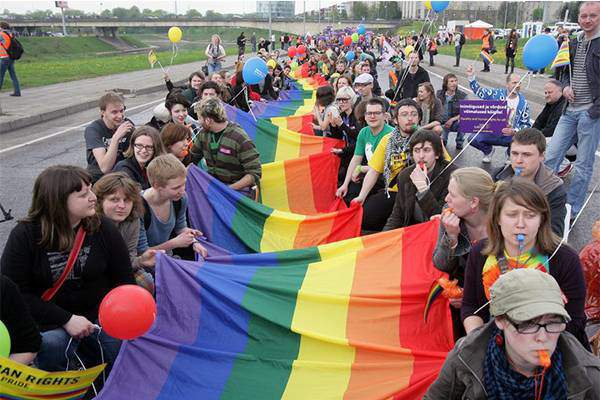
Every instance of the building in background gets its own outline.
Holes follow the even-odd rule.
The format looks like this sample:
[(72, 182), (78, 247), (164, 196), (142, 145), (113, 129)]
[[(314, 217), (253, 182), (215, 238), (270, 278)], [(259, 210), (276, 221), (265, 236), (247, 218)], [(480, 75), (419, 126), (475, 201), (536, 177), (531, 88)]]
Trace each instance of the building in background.
[(269, 18), (269, 6), (271, 9), (271, 14), (272, 18), (293, 18), (295, 14), (295, 1), (267, 1), (259, 0), (256, 4), (257, 15), (262, 18)]

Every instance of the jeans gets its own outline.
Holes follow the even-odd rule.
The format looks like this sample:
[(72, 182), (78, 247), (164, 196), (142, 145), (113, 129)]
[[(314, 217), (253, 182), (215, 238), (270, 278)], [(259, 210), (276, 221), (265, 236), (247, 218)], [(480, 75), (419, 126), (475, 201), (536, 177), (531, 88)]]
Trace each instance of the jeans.
[(208, 65), (208, 70), (209, 74), (215, 73), (220, 71), (222, 67), (222, 63), (218, 61), (214, 62), (209, 62)]
[(580, 212), (586, 197), (588, 187), (592, 177), (596, 151), (600, 142), (600, 118), (592, 119), (586, 110), (582, 111), (567, 111), (560, 118), (546, 152), (546, 165), (556, 173), (562, 161), (572, 144), (577, 143), (577, 155), (574, 173), (572, 177), (567, 194), (567, 201), (572, 207), (572, 216), (576, 215)]
[(508, 73), (509, 66), (509, 64), (511, 69), (510, 71), (511, 75), (514, 71), (515, 63), (515, 56), (513, 55), (511, 56), (507, 55), (505, 66), (505, 74)]
[[(500, 146), (509, 147), (512, 141), (512, 136), (500, 135), (494, 134), (480, 133), (470, 144), (474, 147), (481, 151), (486, 155), (491, 153), (494, 145)], [(471, 134), (469, 140), (470, 142), (475, 134)]]
[[(100, 364), (102, 360), (98, 343), (98, 338), (102, 346), (104, 360), (110, 367), (116, 359), (121, 345), (121, 340), (110, 337), (103, 331), (99, 334), (96, 332), (85, 338), (80, 340), (73, 339), (68, 350), (69, 364), (69, 368), (75, 367), (75, 351), (84, 364), (86, 369)], [(38, 368), (47, 371), (65, 371), (67, 368), (67, 359), (65, 355), (71, 336), (62, 328), (58, 328), (53, 330), (42, 332), (42, 344), (40, 349), (34, 362)]]
[(15, 60), (8, 58), (2, 58), (0, 62), (0, 90), (1, 90), (6, 71), (8, 70), (14, 89), (14, 94), (21, 95), (19, 82), (15, 71), (14, 64)]
[(463, 46), (455, 46), (455, 53), (456, 61), (455, 65), (458, 66), (459, 66), (460, 62), (462, 47)]
[(443, 126), (445, 125), (442, 125), (443, 129), (442, 138), (444, 145), (447, 145), (448, 137), (449, 132), (457, 132), (457, 135), (455, 141), (457, 147), (462, 147), (464, 140), (464, 133), (460, 132), (459, 127), (459, 122), (458, 120), (454, 122), (453, 122), (450, 128), (448, 129)]

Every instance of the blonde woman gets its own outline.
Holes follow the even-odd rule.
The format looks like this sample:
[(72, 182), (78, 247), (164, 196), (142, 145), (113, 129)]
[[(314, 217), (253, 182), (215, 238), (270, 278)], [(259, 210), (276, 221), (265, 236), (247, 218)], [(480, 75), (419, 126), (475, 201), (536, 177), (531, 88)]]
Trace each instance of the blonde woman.
[(205, 53), (207, 57), (208, 73), (212, 74), (221, 70), (222, 66), (222, 62), (225, 60), (226, 54), (224, 47), (222, 45), (221, 38), (216, 34), (212, 36), (211, 41), (207, 47)]

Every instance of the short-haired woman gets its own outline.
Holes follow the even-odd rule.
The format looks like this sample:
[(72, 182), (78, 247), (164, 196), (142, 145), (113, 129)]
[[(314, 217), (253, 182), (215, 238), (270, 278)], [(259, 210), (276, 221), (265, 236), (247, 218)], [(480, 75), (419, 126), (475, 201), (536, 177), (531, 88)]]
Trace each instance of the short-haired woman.
[[(336, 148), (330, 150), (341, 158), (341, 162), (338, 175), (338, 184), (342, 184), (346, 175), (348, 166), (354, 154), (358, 133), (362, 127), (358, 122), (354, 114), (354, 105), (358, 96), (350, 86), (343, 86), (337, 92), (335, 100), (337, 112), (328, 112), (325, 116), (329, 126), (329, 137), (344, 140), (344, 147), (340, 149)], [(351, 192), (354, 196), (358, 194), (355, 190)]]
[[(446, 204), (440, 218), (441, 222), (436, 247), (433, 254), (433, 263), (436, 268), (449, 274), (449, 279), (457, 279), (459, 288), (464, 286), (464, 275), (468, 257), (471, 247), (487, 237), (486, 227), (488, 210), (495, 191), (495, 184), (488, 172), (476, 167), (464, 167), (452, 172), (448, 186), (448, 193), (445, 198)], [(462, 304), (462, 297), (450, 299), (455, 341), (466, 334), (460, 316), (460, 308)]]
[(152, 275), (145, 271), (144, 267), (150, 268), (155, 266), (155, 250), (148, 250), (139, 256), (137, 251), (140, 227), (140, 218), (144, 216), (145, 211), (140, 192), (140, 185), (121, 172), (114, 172), (104, 176), (94, 184), (93, 190), (97, 197), (96, 208), (98, 215), (106, 217), (116, 224), (128, 248), (129, 256), (136, 281), (141, 286), (154, 293), (154, 281)]
[(160, 135), (166, 153), (174, 154), (183, 164), (187, 166), (191, 162), (191, 158), (189, 156), (189, 149), (191, 141), (191, 135), (190, 131), (187, 127), (173, 123), (168, 123), (162, 128)]
[(489, 289), (502, 273), (517, 268), (535, 268), (550, 274), (555, 278), (567, 300), (566, 308), (572, 319), (566, 327), (588, 350), (589, 346), (585, 331), (586, 317), (584, 312), (585, 292), (585, 285), (581, 263), (576, 252), (566, 244), (559, 245), (561, 239), (552, 232), (551, 225), (550, 209), (544, 194), (537, 185), (522, 178), (514, 178), (510, 181), (500, 183), (496, 191), (490, 206), (487, 228), (488, 239), (480, 242), (471, 249), (466, 267), (463, 303), (460, 311), (467, 334), (489, 320), (489, 310), (486, 305), (490, 297)]
[(158, 131), (150, 126), (142, 126), (135, 129), (131, 137), (129, 147), (124, 154), (126, 158), (117, 163), (113, 170), (115, 172), (122, 171), (134, 181), (138, 183), (142, 189), (146, 189), (150, 187), (146, 172), (146, 167), (155, 157), (164, 154), (164, 148)]
[[(85, 169), (73, 166), (53, 166), (44, 170), (35, 181), (31, 206), (26, 217), (13, 228), (6, 244), (0, 263), (2, 273), (7, 275), (19, 288), (42, 334), (42, 345), (35, 361), (36, 367), (49, 371), (65, 370), (68, 362), (64, 354), (69, 349), (69, 356), (77, 349), (86, 367), (99, 364), (101, 360), (97, 339), (102, 343), (104, 359), (109, 365), (116, 359), (121, 342), (110, 337), (103, 331), (98, 334), (97, 328), (98, 308), (104, 296), (112, 289), (120, 285), (135, 283), (126, 245), (114, 224), (109, 219), (96, 215), (96, 197), (91, 188), (91, 177)], [(70, 271), (65, 271), (70, 254), (76, 243), (80, 243), (80, 249)], [(59, 283), (62, 276), (67, 277), (63, 284)]]

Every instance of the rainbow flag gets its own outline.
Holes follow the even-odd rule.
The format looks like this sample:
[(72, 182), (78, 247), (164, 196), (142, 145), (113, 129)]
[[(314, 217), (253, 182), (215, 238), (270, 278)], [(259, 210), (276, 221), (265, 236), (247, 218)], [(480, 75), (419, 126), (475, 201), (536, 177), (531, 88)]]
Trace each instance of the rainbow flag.
[(330, 152), (326, 152), (284, 161), (262, 164), (262, 174), (260, 190), (261, 196), (261, 203), (278, 210), (308, 215), (342, 210), (347, 208), (344, 202), (335, 197), (340, 162), (340, 158)]
[(233, 190), (197, 167), (193, 166), (189, 170), (186, 188), (188, 199), (188, 209), (191, 226), (202, 231), (210, 242), (236, 254), (285, 250), (309, 247), (359, 236), (361, 231), (362, 207), (357, 204), (344, 210), (314, 215), (304, 215), (280, 211), (256, 202)]
[(289, 90), (284, 90), (280, 91), (277, 101), (290, 100), (299, 100), (315, 98), (316, 94), (314, 90), (310, 89), (311, 90), (302, 90), (293, 89)]
[(314, 136), (313, 121), (313, 114), (308, 114), (301, 116), (279, 117), (270, 118), (269, 121), (273, 124), (279, 127), (284, 129), (288, 129), (292, 131)]
[(551, 69), (556, 69), (554, 68), (570, 65), (569, 42), (568, 40), (563, 40), (563, 41), (555, 58), (551, 65)]
[(434, 303), (430, 312), (430, 323), (424, 322), (422, 317), (430, 284), (442, 275), (431, 263), (437, 237), (438, 221), (427, 223), (323, 246), (275, 253), (220, 256), (198, 263), (176, 260), (160, 254), (157, 258), (157, 320), (150, 332), (138, 340), (124, 342), (110, 378), (97, 400), (159, 400), (200, 399), (204, 400), (353, 399), (369, 400), (384, 399), (419, 400), (439, 373), (448, 351), (453, 347), (451, 322), (447, 300)]
[(106, 364), (92, 367), (82, 371), (71, 371), (49, 372), (27, 366), (4, 357), (0, 357), (0, 399), (39, 400), (69, 400), (82, 399), (88, 391), (93, 382), (104, 369)]
[(312, 114), (314, 108), (316, 103), (316, 99), (311, 97), (306, 99), (296, 100), (286, 100), (266, 102), (254, 102), (251, 107), (252, 112), (256, 118), (268, 118), (286, 116), (290, 116)]
[(493, 64), (494, 62), (494, 61), (493, 57), (489, 53), (485, 51), (481, 51), (480, 53), (480, 57), (484, 60), (486, 60), (488, 63)]
[(252, 115), (229, 105), (225, 105), (225, 109), (229, 120), (238, 124), (243, 128), (255, 144), (260, 155), (260, 160), (263, 164), (275, 161), (280, 161), (329, 151), (333, 148), (343, 148), (343, 141), (336, 139), (305, 135), (283, 128), (274, 125), (266, 119), (259, 119), (255, 121)]

